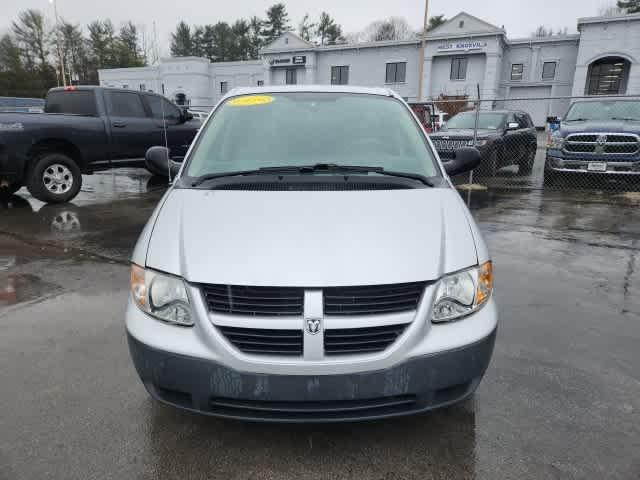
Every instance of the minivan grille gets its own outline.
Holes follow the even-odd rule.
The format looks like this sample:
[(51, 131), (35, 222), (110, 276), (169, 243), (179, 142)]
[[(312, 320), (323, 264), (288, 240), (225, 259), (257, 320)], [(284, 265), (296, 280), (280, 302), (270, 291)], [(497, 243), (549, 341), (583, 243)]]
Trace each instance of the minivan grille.
[(331, 287), (323, 289), (324, 314), (329, 316), (334, 315), (363, 315), (391, 313), (416, 310), (426, 285), (426, 281), (410, 283), (368, 286), (344, 287)]
[(298, 316), (303, 314), (304, 296), (304, 289), (296, 287), (262, 287), (206, 284), (202, 286), (202, 291), (209, 309), (209, 311), (221, 313), (254, 316)]
[(383, 351), (396, 341), (406, 328), (407, 324), (396, 325), (343, 329), (329, 329), (325, 331), (324, 342), (324, 350), (326, 355), (336, 355), (366, 353), (373, 353)]
[(303, 349), (302, 329), (292, 330), (258, 329), (217, 326), (220, 331), (233, 345), (244, 353), (298, 356), (302, 355)]

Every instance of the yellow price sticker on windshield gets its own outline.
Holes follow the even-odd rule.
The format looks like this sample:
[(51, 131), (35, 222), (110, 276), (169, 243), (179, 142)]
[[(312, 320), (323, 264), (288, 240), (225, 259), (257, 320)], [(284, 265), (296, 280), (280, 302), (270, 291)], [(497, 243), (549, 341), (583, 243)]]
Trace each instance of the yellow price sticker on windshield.
[(234, 98), (229, 101), (229, 105), (236, 106), (251, 106), (268, 104), (274, 102), (274, 97), (265, 95), (252, 95), (250, 96), (245, 96)]

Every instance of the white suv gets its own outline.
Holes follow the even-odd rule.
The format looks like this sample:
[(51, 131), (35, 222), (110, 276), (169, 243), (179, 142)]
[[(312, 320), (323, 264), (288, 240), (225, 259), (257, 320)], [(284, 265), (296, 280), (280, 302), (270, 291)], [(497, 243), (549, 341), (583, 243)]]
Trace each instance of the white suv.
[[(467, 208), (447, 177), (478, 166), (479, 151), (463, 147), (445, 170), (421, 126), (405, 102), (390, 90), (347, 87), (275, 87), (231, 91), (217, 106), (197, 136), (172, 187), (166, 193), (145, 228), (134, 251), (126, 324), (131, 354), (139, 376), (153, 398), (184, 409), (238, 419), (281, 421), (329, 421), (369, 419), (416, 413), (462, 400), (476, 389), (491, 359), (497, 327), (492, 266), (487, 248)], [(167, 169), (166, 150), (154, 146), (146, 160)]]

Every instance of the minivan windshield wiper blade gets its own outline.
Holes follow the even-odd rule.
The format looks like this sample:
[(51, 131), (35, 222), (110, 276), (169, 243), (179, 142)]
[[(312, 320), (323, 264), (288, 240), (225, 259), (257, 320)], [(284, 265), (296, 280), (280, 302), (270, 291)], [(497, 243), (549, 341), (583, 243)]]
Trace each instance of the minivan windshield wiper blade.
[(640, 121), (640, 118), (628, 117), (611, 117), (612, 120), (625, 121)]
[(381, 175), (392, 176), (411, 179), (419, 181), (428, 186), (435, 186), (430, 180), (423, 175), (405, 172), (387, 171), (383, 167), (371, 166), (345, 165), (326, 163), (318, 163), (310, 165), (276, 166), (272, 167), (263, 167), (258, 169), (206, 174), (196, 178), (192, 181), (191, 186), (196, 187), (207, 181), (220, 178), (236, 176), (269, 174), (288, 173), (305, 173), (328, 172), (351, 173), (376, 173)]
[(590, 121), (590, 119), (586, 118), (573, 118), (571, 119), (567, 119), (564, 121), (569, 122), (586, 121)]

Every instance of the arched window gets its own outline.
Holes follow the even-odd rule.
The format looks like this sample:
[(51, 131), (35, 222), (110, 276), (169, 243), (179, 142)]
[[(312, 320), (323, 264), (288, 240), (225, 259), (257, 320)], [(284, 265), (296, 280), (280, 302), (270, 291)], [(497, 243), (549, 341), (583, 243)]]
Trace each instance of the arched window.
[(586, 88), (586, 95), (611, 95), (624, 94), (626, 90), (630, 67), (630, 62), (624, 58), (618, 57), (606, 57), (595, 61), (590, 65)]

